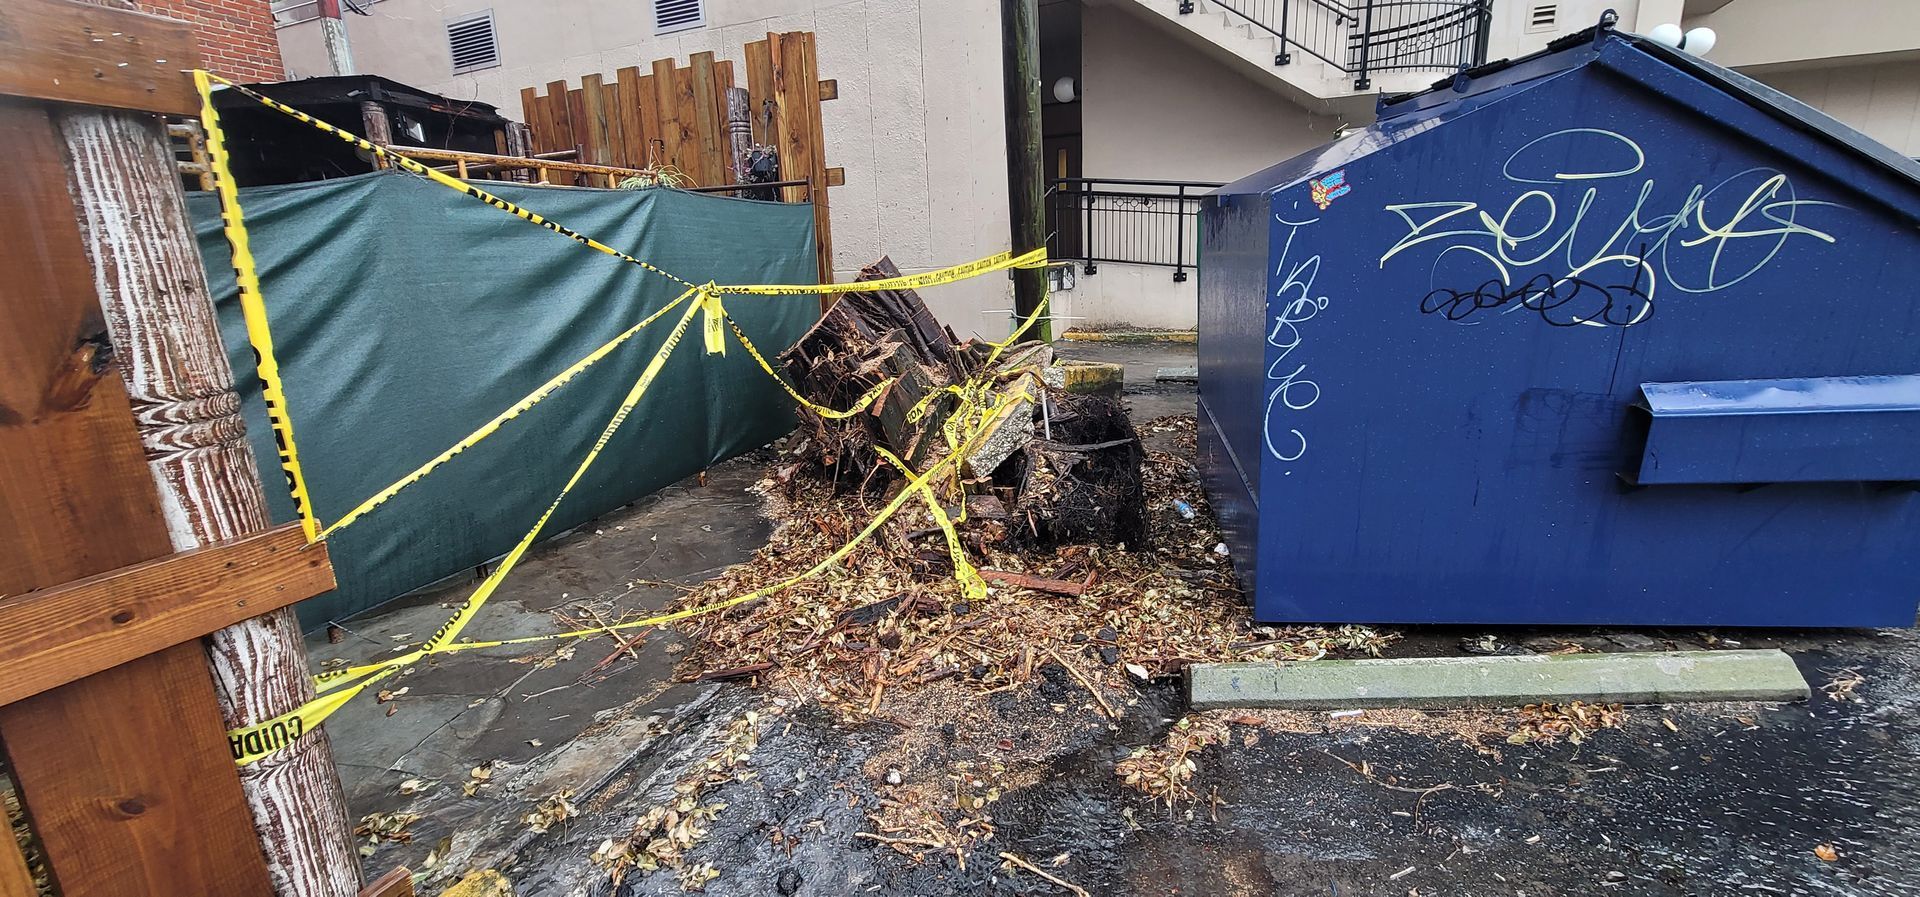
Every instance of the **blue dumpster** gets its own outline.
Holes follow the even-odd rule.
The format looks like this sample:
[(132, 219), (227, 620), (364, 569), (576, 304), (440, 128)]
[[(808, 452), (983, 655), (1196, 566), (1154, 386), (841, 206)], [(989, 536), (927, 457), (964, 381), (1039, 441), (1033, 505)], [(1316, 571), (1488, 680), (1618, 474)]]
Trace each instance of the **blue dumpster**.
[(1202, 209), (1199, 446), (1204, 479), (1259, 621), (1785, 626), (1912, 626), (1920, 586), (1920, 166), (1805, 105), (1734, 72), (1603, 25), (1530, 57), (1475, 69), (1423, 93), (1383, 100), (1377, 124), (1220, 189)]

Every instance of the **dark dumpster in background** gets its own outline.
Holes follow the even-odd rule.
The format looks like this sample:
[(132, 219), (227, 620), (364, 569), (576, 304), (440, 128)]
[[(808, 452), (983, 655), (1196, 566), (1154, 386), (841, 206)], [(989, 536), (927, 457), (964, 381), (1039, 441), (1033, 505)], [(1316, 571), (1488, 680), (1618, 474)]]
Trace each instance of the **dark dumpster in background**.
[(1424, 93), (1385, 101), (1376, 125), (1223, 188), (1204, 207), (1200, 326), (1200, 452), (1209, 490), (1258, 620), (1798, 626), (1912, 626), (1920, 580), (1920, 166), (1800, 103), (1730, 70), (1602, 26), (1528, 58), (1484, 67)]

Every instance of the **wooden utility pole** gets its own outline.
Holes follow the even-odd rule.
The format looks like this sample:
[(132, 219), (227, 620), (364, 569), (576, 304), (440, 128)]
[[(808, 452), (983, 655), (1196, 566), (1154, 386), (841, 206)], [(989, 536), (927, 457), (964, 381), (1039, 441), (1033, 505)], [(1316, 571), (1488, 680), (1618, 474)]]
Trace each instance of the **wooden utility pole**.
[[(1012, 251), (1021, 254), (1046, 244), (1037, 0), (1001, 0), (1009, 193)], [(1023, 319), (1039, 307), (1045, 294), (1045, 269), (1013, 269), (1015, 312)], [(1032, 334), (1041, 340), (1051, 340), (1051, 320), (1040, 320)]]
[[(211, 295), (162, 122), (152, 114), (63, 105), (51, 113), (66, 155), (70, 193), (105, 321), (174, 552), (186, 551), (265, 530), (271, 523), (213, 308)], [(345, 801), (325, 731), (314, 731), (279, 754), (239, 770), (242, 785), (276, 894), (282, 897), (353, 897), (361, 888), (361, 872)], [(225, 724), (230, 729), (270, 720), (314, 698), (310, 670), (294, 611), (285, 608), (217, 631), (206, 639), (206, 652)]]

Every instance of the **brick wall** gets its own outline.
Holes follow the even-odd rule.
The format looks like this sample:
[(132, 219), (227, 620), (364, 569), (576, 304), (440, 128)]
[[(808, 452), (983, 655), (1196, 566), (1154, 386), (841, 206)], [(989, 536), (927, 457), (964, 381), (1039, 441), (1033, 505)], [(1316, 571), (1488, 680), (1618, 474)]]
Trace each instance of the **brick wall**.
[(283, 79), (284, 73), (269, 0), (138, 0), (140, 7), (148, 12), (193, 21), (205, 68), (241, 82), (274, 81)]

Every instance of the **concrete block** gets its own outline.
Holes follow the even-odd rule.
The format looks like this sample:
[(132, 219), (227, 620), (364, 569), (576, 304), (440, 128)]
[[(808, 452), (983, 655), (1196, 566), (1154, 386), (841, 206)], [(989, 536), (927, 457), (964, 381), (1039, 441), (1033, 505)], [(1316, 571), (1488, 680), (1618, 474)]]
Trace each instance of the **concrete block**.
[(1187, 366), (1189, 367), (1161, 367), (1156, 370), (1155, 380), (1159, 382), (1196, 382), (1198, 378), (1198, 367)]
[(1124, 384), (1124, 366), (1115, 363), (1074, 360), (1061, 363), (1048, 371), (1049, 375), (1057, 373), (1060, 382), (1048, 384), (1074, 394), (1098, 394), (1117, 395), (1122, 391)]
[(1194, 709), (1267, 708), (1324, 710), (1389, 708), (1450, 709), (1474, 707), (1516, 707), (1531, 703), (1579, 701), (1628, 704), (1727, 701), (1800, 701), (1809, 698), (1810, 688), (1786, 653), (1770, 650), (1748, 650), (1310, 661), (1281, 664), (1205, 664), (1189, 667), (1189, 699)]
[(1197, 342), (1197, 331), (1191, 330), (1140, 331), (1120, 330), (1070, 330), (1061, 335), (1061, 339), (1072, 341), (1131, 343), (1155, 343), (1159, 342), (1192, 343)]

